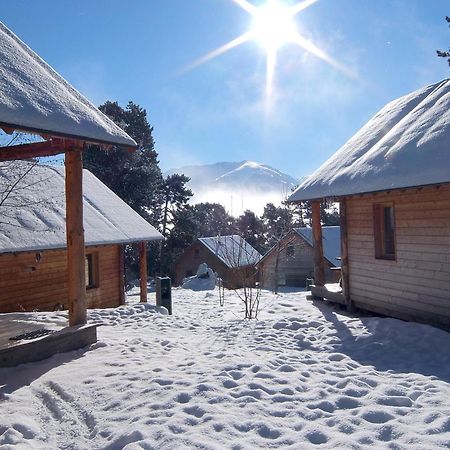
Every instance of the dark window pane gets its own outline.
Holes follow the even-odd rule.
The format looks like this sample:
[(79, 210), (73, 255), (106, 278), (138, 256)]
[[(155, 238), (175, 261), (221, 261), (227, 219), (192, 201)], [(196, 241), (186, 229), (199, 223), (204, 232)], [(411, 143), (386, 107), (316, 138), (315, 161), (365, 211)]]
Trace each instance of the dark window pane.
[(394, 207), (384, 207), (384, 249), (386, 255), (395, 255), (395, 236), (394, 232), (395, 228), (394, 217)]

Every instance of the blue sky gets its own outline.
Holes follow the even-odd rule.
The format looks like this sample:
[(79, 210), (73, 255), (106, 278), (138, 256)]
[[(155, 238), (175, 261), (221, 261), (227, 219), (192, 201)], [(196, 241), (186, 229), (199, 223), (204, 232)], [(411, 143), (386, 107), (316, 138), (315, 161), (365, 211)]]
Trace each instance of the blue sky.
[(355, 80), (294, 45), (286, 45), (279, 52), (270, 114), (265, 109), (265, 51), (255, 42), (249, 42), (205, 64), (187, 72), (182, 70), (198, 58), (247, 31), (251, 23), (251, 16), (231, 0), (79, 0), (72, 2), (65, 0), (16, 1), (3, 3), (2, 21), (96, 105), (111, 99), (125, 105), (130, 99), (147, 109), (163, 170), (184, 165), (249, 159), (268, 164), (297, 177), (309, 174), (329, 157), (379, 109), (390, 100), (422, 86), (450, 76), (450, 69), (444, 60), (435, 56), (435, 49), (447, 49), (450, 44), (450, 32), (443, 18), (450, 13), (450, 2), (444, 0), (320, 0), (296, 16), (298, 31), (359, 76)]

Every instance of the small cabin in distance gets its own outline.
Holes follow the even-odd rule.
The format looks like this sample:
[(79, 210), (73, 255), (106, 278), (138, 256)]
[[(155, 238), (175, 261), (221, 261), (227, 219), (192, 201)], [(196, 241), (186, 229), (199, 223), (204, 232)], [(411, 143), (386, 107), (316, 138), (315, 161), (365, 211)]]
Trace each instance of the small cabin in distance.
[[(266, 289), (275, 289), (279, 286), (300, 287), (305, 287), (307, 278), (314, 278), (314, 254), (312, 234), (312, 229), (307, 227), (302, 227), (293, 229), (283, 236), (279, 242), (266, 253), (257, 265), (260, 276), (261, 286)], [(340, 226), (323, 226), (323, 240), (325, 276), (326, 282), (334, 282), (338, 281), (340, 273)]]
[(245, 279), (249, 271), (253, 273), (255, 264), (260, 260), (261, 256), (257, 250), (256, 250), (241, 237), (237, 235), (230, 235), (228, 236), (222, 236), (199, 238), (185, 250), (175, 263), (175, 285), (181, 285), (184, 278), (195, 275), (200, 264), (205, 262), (223, 281), (225, 287), (230, 288), (242, 287)]
[[(49, 311), (67, 309), (67, 254), (65, 232), (65, 199), (64, 192), (65, 176), (63, 167), (45, 166), (27, 162), (0, 164), (0, 187), (15, 186), (7, 201), (0, 209), (2, 228), (0, 235), (0, 313), (12, 312)], [(116, 195), (89, 171), (83, 169), (83, 206), (85, 241), (85, 265), (86, 299), (88, 308), (116, 307), (124, 303), (124, 244), (139, 243), (162, 239), (162, 235)]]

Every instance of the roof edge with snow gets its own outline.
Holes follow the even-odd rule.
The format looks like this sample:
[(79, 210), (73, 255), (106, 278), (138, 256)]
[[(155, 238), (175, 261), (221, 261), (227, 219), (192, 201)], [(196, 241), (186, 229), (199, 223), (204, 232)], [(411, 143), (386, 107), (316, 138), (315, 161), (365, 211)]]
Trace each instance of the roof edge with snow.
[(48, 64), (32, 50), (0, 21), (0, 93), (0, 127), (14, 129), (36, 133), (81, 140), (86, 142), (136, 148), (137, 144), (131, 137), (84, 97)]
[(447, 146), (450, 139), (450, 78), (424, 87), (390, 102), (371, 119), (332, 156), (300, 185), (287, 200), (291, 202), (329, 198), (334, 198), (350, 195), (362, 194), (448, 183), (450, 182), (450, 151)]

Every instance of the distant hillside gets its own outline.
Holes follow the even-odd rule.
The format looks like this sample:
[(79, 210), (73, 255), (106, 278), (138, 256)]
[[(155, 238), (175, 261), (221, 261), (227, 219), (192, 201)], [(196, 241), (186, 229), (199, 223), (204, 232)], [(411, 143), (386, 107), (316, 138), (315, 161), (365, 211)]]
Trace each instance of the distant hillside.
[(164, 175), (176, 173), (182, 173), (191, 178), (189, 185), (194, 194), (192, 203), (207, 202), (217, 202), (223, 204), (227, 211), (236, 216), (246, 209), (249, 209), (260, 215), (268, 202), (278, 204), (287, 197), (293, 187), (299, 184), (298, 180), (270, 166), (251, 161), (243, 161), (241, 162), (223, 162), (207, 165), (192, 165), (169, 170)]

